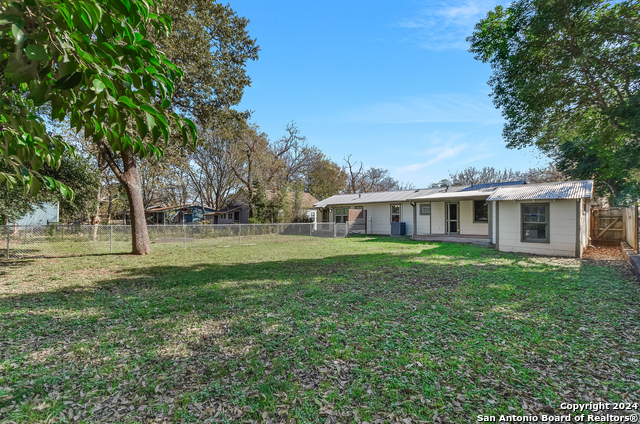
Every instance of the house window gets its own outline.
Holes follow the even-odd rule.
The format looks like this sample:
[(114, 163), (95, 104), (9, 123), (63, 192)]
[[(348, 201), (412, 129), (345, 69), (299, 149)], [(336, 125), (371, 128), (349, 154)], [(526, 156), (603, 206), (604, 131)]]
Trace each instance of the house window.
[(391, 222), (400, 222), (400, 218), (401, 206), (400, 204), (390, 205), (391, 209)]
[(234, 214), (234, 223), (239, 223), (240, 221), (240, 211), (236, 211), (232, 214)]
[(427, 204), (420, 204), (420, 215), (430, 215), (431, 211), (431, 207), (430, 203), (425, 203)]
[(486, 201), (482, 200), (475, 200), (474, 203), (474, 222), (488, 222), (488, 205)]
[(312, 221), (313, 222), (317, 221), (316, 220), (316, 212), (314, 211), (310, 211), (309, 213), (309, 217)]
[(343, 208), (335, 208), (335, 222), (338, 223), (346, 223), (348, 218), (348, 211), (349, 209), (345, 207), (341, 207)]
[(527, 242), (549, 242), (549, 203), (545, 204), (522, 204), (522, 241)]
[(322, 212), (322, 222), (329, 222), (329, 211), (326, 209), (325, 208)]

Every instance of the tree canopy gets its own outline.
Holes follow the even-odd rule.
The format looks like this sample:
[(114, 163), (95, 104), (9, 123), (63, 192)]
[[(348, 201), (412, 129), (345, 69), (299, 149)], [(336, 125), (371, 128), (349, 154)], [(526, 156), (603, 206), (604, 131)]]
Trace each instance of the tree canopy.
[[(192, 123), (167, 110), (176, 82), (181, 75), (180, 69), (168, 60), (147, 38), (147, 25), (159, 35), (169, 33), (171, 26), (168, 16), (159, 14), (157, 3), (152, 0), (100, 0), (72, 1), (46, 0), (4, 3), (0, 8), (0, 49), (2, 73), (1, 84), (0, 122), (2, 137), (2, 160), (13, 172), (0, 172), (0, 180), (12, 186), (21, 182), (35, 194), (43, 181), (51, 189), (59, 187), (64, 195), (68, 190), (51, 178), (38, 172), (43, 164), (58, 168), (63, 153), (71, 147), (60, 138), (49, 136), (43, 120), (37, 117), (37, 107), (49, 105), (51, 118), (58, 120), (68, 119), (72, 127), (97, 143), (107, 144), (114, 152), (129, 151), (139, 155), (160, 154), (159, 141), (168, 141), (172, 121), (181, 130), (184, 141), (195, 140), (196, 130)], [(136, 122), (132, 132), (129, 122)]]
[(494, 73), (489, 81), (495, 105), (501, 109), (507, 121), (503, 133), (509, 147), (522, 147), (534, 144), (539, 146), (554, 145), (578, 137), (597, 138), (599, 142), (611, 148), (627, 143), (638, 142), (640, 114), (638, 91), (640, 87), (640, 3), (628, 0), (610, 3), (603, 0), (517, 0), (506, 8), (498, 6), (476, 25), (474, 32), (468, 39), (476, 59), (490, 63)]

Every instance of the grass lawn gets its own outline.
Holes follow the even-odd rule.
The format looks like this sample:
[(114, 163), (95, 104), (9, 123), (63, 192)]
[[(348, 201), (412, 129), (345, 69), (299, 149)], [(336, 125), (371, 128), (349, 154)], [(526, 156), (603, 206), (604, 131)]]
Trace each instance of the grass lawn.
[(0, 262), (0, 274), (0, 422), (159, 422), (322, 422), (475, 423), (477, 414), (561, 414), (560, 402), (636, 401), (640, 400), (640, 287), (625, 266), (599, 266), (587, 261), (499, 253), (491, 249), (469, 245), (414, 242), (405, 239), (356, 237), (222, 248), (180, 248), (159, 244), (150, 256), (107, 255)]

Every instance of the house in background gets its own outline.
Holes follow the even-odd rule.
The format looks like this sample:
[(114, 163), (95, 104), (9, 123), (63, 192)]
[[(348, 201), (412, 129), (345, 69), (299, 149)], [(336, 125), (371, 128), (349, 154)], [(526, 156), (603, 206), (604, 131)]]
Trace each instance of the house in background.
[[(206, 214), (205, 218), (209, 223), (216, 224), (245, 224), (249, 223), (250, 205), (248, 201), (243, 196), (239, 195), (235, 199), (228, 207), (212, 212)], [(312, 194), (304, 192), (302, 196), (301, 206), (302, 212), (311, 222), (316, 222), (316, 210), (313, 205), (319, 201)], [(286, 203), (292, 212), (294, 204), (294, 193), (288, 193), (288, 197)], [(268, 190), (266, 192), (267, 200), (273, 201), (278, 193), (274, 191)]]
[(249, 224), (249, 217), (250, 205), (239, 201), (237, 201), (226, 207), (216, 211), (209, 212), (205, 214), (205, 220), (211, 224)]
[(59, 222), (59, 203), (44, 203), (40, 206), (36, 207), (34, 211), (10, 224), (17, 225), (45, 225)]
[[(199, 205), (189, 204), (165, 207), (153, 206), (144, 211), (148, 225), (166, 225), (189, 224), (199, 223), (203, 221), (205, 214), (215, 211), (214, 209)], [(116, 218), (123, 220), (124, 225), (128, 225), (131, 223), (129, 210), (124, 210), (116, 213)]]
[[(414, 239), (451, 241), (465, 239), (494, 244), (499, 251), (525, 252), (545, 255), (581, 257), (584, 249), (588, 244), (590, 217), (590, 200), (593, 196), (593, 180), (537, 184), (527, 184), (523, 181), (427, 189), (341, 195), (336, 195), (315, 204), (323, 222), (348, 222), (350, 217), (365, 215), (368, 223), (367, 234), (401, 235), (393, 229), (405, 227), (407, 235), (412, 235)], [(405, 223), (400, 226), (393, 223)]]
[[(311, 222), (316, 222), (316, 215), (315, 204), (320, 201), (311, 194), (307, 192), (303, 192), (301, 202), (301, 213)], [(289, 192), (287, 201), (286, 199), (286, 204), (289, 205), (289, 217), (292, 214), (295, 200), (295, 192)], [(269, 190), (267, 190), (267, 197), (270, 201), (274, 199), (277, 193)]]

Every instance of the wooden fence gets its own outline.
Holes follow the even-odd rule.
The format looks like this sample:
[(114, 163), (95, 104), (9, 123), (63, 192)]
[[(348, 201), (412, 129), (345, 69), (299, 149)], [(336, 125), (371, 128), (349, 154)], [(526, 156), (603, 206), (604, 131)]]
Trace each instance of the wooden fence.
[(622, 241), (626, 241), (634, 250), (638, 251), (638, 243), (639, 239), (638, 234), (638, 207), (634, 207), (624, 208), (596, 208), (592, 210), (591, 217), (590, 236), (593, 244), (615, 245)]

